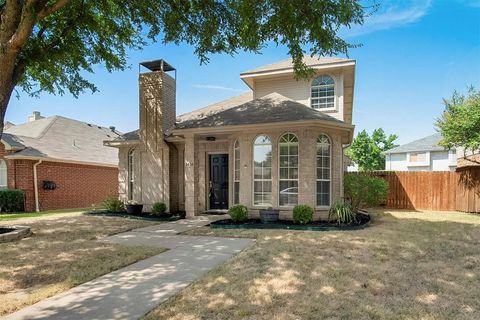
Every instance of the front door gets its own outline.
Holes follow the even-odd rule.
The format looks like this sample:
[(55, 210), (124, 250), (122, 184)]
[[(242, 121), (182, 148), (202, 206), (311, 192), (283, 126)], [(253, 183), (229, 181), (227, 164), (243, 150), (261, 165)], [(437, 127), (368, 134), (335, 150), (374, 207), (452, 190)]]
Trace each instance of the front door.
[(209, 199), (210, 209), (228, 209), (228, 154), (216, 154), (212, 155), (209, 155), (210, 176), (209, 179)]

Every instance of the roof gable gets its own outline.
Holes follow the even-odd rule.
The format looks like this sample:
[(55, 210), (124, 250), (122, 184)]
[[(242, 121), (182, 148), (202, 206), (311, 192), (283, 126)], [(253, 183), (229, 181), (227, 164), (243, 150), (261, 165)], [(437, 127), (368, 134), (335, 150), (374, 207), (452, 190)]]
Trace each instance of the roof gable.
[(441, 134), (437, 133), (432, 135), (431, 135), (411, 142), (386, 151), (385, 150), (385, 154), (401, 153), (421, 151), (445, 151), (446, 149), (438, 144), (442, 138)]
[(273, 93), (264, 97), (256, 99), (203, 118), (188, 120), (177, 124), (176, 129), (184, 129), (239, 125), (271, 123), (291, 121), (314, 120), (322, 120), (331, 121), (337, 123), (345, 123), (326, 114), (289, 99), (277, 93)]

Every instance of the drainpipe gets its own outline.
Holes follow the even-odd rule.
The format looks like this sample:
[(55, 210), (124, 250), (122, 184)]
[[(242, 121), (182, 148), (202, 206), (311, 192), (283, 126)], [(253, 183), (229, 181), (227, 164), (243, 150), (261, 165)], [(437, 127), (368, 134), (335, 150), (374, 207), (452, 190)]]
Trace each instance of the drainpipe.
[(345, 198), (344, 193), (344, 179), (345, 175), (344, 158), (345, 149), (351, 146), (351, 144), (347, 144), (342, 146), (342, 157), (341, 161), (342, 165), (342, 171), (341, 188), (341, 197), (344, 201)]
[(40, 160), (33, 165), (34, 184), (34, 189), (35, 207), (35, 211), (38, 212), (40, 211), (39, 206), (39, 197), (38, 192), (37, 173), (37, 166), (42, 163), (43, 160)]

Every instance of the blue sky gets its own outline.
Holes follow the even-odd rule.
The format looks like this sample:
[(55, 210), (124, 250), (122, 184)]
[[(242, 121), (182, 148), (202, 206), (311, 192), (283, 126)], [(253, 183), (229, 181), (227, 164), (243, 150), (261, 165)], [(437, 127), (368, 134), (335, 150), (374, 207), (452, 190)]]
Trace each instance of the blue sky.
[[(387, 133), (395, 133), (399, 135), (398, 143), (405, 143), (435, 132), (434, 122), (443, 110), (442, 98), (451, 96), (454, 89), (465, 92), (468, 85), (480, 86), (480, 0), (441, 0), (435, 1), (382, 1), (382, 8), (366, 21), (365, 25), (340, 32), (351, 43), (361, 43), (362, 47), (350, 50), (349, 57), (357, 60), (353, 121), (356, 126), (356, 132), (365, 129), (370, 132), (375, 128), (383, 127)], [(12, 97), (5, 120), (21, 124), (34, 109), (47, 116), (56, 114), (105, 126), (113, 125), (125, 132), (138, 128), (138, 62), (162, 58), (177, 68), (177, 113), (180, 114), (218, 101), (248, 90), (238, 76), (242, 71), (287, 58), (287, 48), (269, 45), (258, 55), (247, 53), (240, 53), (232, 57), (225, 55), (212, 55), (209, 64), (201, 66), (191, 47), (184, 45), (178, 46), (155, 43), (140, 51), (129, 51), (129, 64), (133, 67), (121, 72), (108, 73), (100, 66), (95, 67), (95, 74), (88, 76), (97, 86), (100, 91), (94, 94), (86, 93), (75, 99), (69, 95), (59, 96), (43, 94), (38, 98), (30, 98), (20, 92), (20, 99)]]

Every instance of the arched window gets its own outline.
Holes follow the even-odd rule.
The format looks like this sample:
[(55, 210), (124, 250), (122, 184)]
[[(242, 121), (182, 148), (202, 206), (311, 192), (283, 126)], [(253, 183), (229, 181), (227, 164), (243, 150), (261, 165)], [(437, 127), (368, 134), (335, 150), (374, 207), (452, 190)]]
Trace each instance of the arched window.
[(233, 203), (238, 205), (239, 201), (240, 180), (240, 147), (239, 142), (237, 139), (234, 144), (234, 162), (233, 160), (234, 168), (234, 174), (233, 193), (234, 197), (233, 198)]
[(298, 202), (298, 139), (296, 135), (291, 133), (287, 133), (282, 136), (279, 141), (279, 206), (295, 206)]
[(311, 87), (311, 107), (315, 109), (321, 109), (334, 108), (335, 104), (335, 83), (331, 76), (323, 75), (313, 80)]
[(317, 206), (330, 206), (330, 192), (331, 170), (331, 146), (330, 139), (325, 134), (321, 134), (317, 139), (317, 154), (316, 158), (317, 176), (316, 190), (317, 198)]
[(6, 188), (7, 186), (7, 167), (6, 162), (2, 159), (0, 159), (0, 188)]
[(253, 150), (254, 158), (254, 181), (253, 200), (253, 204), (257, 206), (272, 206), (272, 179), (271, 175), (272, 157), (272, 147), (270, 137), (263, 135), (261, 135), (255, 138)]
[(128, 153), (128, 200), (133, 200), (134, 179), (134, 149), (131, 149)]

